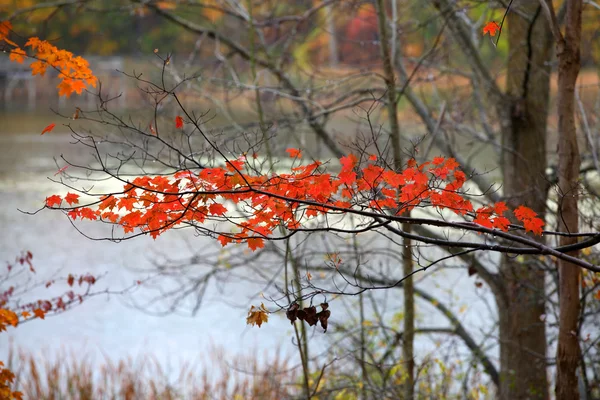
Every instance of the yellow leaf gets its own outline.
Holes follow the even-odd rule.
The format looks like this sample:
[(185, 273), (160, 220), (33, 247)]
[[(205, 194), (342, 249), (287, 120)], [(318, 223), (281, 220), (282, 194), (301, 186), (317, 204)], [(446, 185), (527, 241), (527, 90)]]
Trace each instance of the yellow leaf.
[(260, 307), (251, 306), (251, 307), (248, 313), (247, 320), (247, 324), (252, 325), (256, 325), (260, 328), (262, 324), (268, 322), (268, 312), (262, 302)]

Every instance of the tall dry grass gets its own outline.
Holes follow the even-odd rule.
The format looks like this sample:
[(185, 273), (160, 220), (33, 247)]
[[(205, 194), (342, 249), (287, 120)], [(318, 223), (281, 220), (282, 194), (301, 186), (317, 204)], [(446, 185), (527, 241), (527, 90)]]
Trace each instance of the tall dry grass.
[(54, 356), (39, 356), (22, 351), (11, 351), (9, 365), (16, 375), (14, 390), (21, 390), (25, 399), (48, 400), (169, 400), (183, 399), (198, 400), (276, 400), (297, 398), (301, 391), (299, 385), (299, 371), (290, 362), (278, 352), (266, 356), (261, 360), (256, 356), (228, 356), (224, 350), (215, 349), (208, 354), (205, 361), (194, 364), (182, 362), (175, 373), (165, 370), (159, 361), (150, 355), (138, 358), (129, 358), (115, 362), (106, 357), (102, 363), (93, 362), (89, 357), (82, 357), (73, 352), (61, 351)]

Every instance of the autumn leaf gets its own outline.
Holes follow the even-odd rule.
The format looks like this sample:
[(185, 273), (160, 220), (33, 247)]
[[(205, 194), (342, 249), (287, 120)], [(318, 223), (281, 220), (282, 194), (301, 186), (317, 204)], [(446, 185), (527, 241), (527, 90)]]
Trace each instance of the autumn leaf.
[(22, 317), (25, 318), (26, 318), (30, 317), (31, 314), (27, 311), (22, 311), (21, 314)]
[(221, 244), (223, 247), (227, 245), (227, 244), (232, 242), (233, 240), (231, 237), (223, 235), (219, 235), (218, 239), (217, 239)]
[(55, 125), (55, 123), (51, 123), (42, 130), (41, 135), (43, 135), (48, 132), (50, 132), (54, 129)]
[(36, 309), (34, 309), (33, 312), (35, 316), (41, 319), (45, 319), (45, 312), (42, 310), (38, 308)]
[(80, 203), (79, 202), (79, 200), (78, 200), (80, 196), (77, 194), (71, 193), (67, 193), (67, 194), (64, 199), (69, 205), (76, 204)]
[(227, 208), (221, 204), (217, 203), (214, 203), (209, 205), (209, 210), (212, 215), (215, 215), (220, 216), (224, 215), (227, 210)]
[(227, 161), (227, 168), (230, 172), (234, 172), (242, 170), (244, 166), (244, 162), (246, 162), (242, 159), (237, 159), (239, 160), (231, 160)]
[(184, 125), (184, 122), (182, 117), (178, 115), (175, 119), (175, 125), (177, 129), (183, 129)]
[(372, 153), (369, 157), (369, 160), (372, 161), (377, 161), (377, 155), (373, 154)]
[(537, 213), (525, 206), (521, 205), (514, 212), (515, 217), (522, 222), (524, 227), (527, 232), (532, 232), (536, 234), (541, 235), (543, 231), (542, 229), (545, 223), (542, 219), (537, 217)]
[(15, 328), (18, 324), (18, 316), (13, 311), (6, 309), (0, 309), (0, 323), (7, 325), (7, 324), (11, 325)]
[(483, 35), (488, 34), (493, 37), (497, 35), (495, 34), (501, 30), (501, 29), (499, 25), (494, 21), (491, 21), (486, 24), (483, 28)]
[(525, 220), (526, 219), (531, 219), (536, 217), (538, 215), (534, 211), (529, 208), (525, 206), (522, 205), (515, 209), (514, 213), (515, 217), (521, 221)]
[(352, 170), (356, 164), (357, 162), (357, 158), (355, 155), (351, 154), (347, 156), (345, 156), (340, 158), (340, 163), (342, 166), (342, 172), (348, 172)]
[(57, 206), (61, 204), (62, 200), (60, 196), (56, 195), (53, 195), (46, 198), (46, 206), (49, 207)]
[(292, 159), (293, 158), (298, 158), (302, 157), (302, 151), (298, 149), (290, 148), (289, 147), (286, 151)]
[(26, 56), (26, 53), (21, 49), (17, 47), (10, 52), (9, 60), (15, 62), (19, 63), (23, 63)]
[(268, 312), (263, 303), (262, 302), (260, 307), (251, 306), (251, 307), (248, 313), (247, 320), (247, 324), (252, 326), (256, 325), (260, 328), (262, 324), (268, 322)]
[(542, 219), (538, 218), (531, 218), (533, 219), (523, 221), (523, 225), (526, 231), (528, 231), (538, 235), (542, 235), (543, 231), (542, 227), (546, 224), (545, 223)]
[(254, 251), (259, 248), (264, 248), (264, 239), (260, 238), (249, 238), (247, 241), (248, 247), (253, 251)]

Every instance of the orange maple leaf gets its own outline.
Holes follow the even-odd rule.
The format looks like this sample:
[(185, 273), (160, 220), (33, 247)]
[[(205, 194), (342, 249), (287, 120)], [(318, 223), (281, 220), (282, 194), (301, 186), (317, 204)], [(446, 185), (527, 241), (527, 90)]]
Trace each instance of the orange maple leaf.
[(36, 317), (43, 319), (45, 319), (45, 312), (42, 310), (38, 308), (36, 309), (34, 309), (33, 312)]
[(59, 96), (63, 96), (70, 97), (70, 96), (74, 90), (71, 83), (73, 81), (67, 80), (63, 80), (57, 87), (59, 90)]
[(3, 325), (9, 324), (15, 327), (18, 325), (18, 316), (13, 311), (6, 309), (0, 309), (0, 323), (5, 324)]
[(495, 37), (497, 32), (500, 32), (501, 28), (495, 21), (491, 21), (486, 24), (483, 28), (483, 35), (488, 34), (493, 37), (494, 35)]
[(26, 56), (26, 53), (21, 49), (17, 47), (10, 52), (9, 60), (19, 63), (23, 63)]
[(42, 130), (41, 135), (46, 134), (44, 133), (50, 132), (54, 129), (55, 125), (55, 123), (51, 123)]
[(249, 238), (247, 241), (248, 247), (253, 251), (254, 251), (258, 248), (264, 248), (264, 239), (260, 238)]
[(251, 306), (251, 307), (248, 313), (247, 320), (247, 324), (252, 325), (256, 325), (260, 328), (262, 324), (268, 322), (268, 311), (262, 302), (260, 307)]

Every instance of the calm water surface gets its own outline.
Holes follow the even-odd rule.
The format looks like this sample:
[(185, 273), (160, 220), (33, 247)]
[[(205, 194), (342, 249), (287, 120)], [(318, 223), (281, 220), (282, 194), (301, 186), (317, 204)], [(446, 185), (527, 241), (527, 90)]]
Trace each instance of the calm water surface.
[[(36, 280), (43, 283), (57, 275), (84, 274), (104, 275), (95, 289), (118, 291), (147, 276), (132, 270), (148, 268), (163, 255), (181, 259), (190, 254), (191, 249), (214, 248), (215, 243), (207, 238), (195, 237), (191, 231), (167, 232), (154, 241), (147, 236), (117, 244), (90, 240), (79, 234), (62, 214), (45, 210), (34, 216), (27, 215), (17, 210), (34, 211), (42, 205), (47, 195), (66, 192), (62, 186), (49, 180), (63, 163), (56, 164), (54, 158), (63, 154), (73, 161), (89, 162), (88, 156), (69, 144), (72, 139), (58, 124), (54, 132), (42, 136), (38, 133), (52, 120), (52, 116), (10, 118), (0, 115), (0, 226), (2, 230), (0, 245), (0, 260), (10, 261), (22, 250), (33, 251)], [(183, 360), (195, 360), (216, 345), (223, 347), (236, 354), (251, 354), (279, 346), (289, 353), (293, 353), (291, 328), (284, 316), (274, 316), (260, 329), (246, 327), (245, 317), (249, 304), (259, 304), (261, 300), (256, 294), (264, 287), (246, 282), (229, 282), (225, 287), (211, 288), (202, 307), (195, 316), (171, 314), (164, 316), (152, 316), (129, 305), (131, 300), (140, 302), (149, 296), (143, 287), (126, 297), (117, 295), (100, 295), (63, 314), (27, 323), (0, 336), (1, 357), (5, 358), (11, 340), (18, 347), (33, 353), (53, 353), (62, 348), (85, 353), (100, 363), (105, 356), (115, 359), (150, 354), (164, 364), (176, 364)], [(420, 287), (427, 288), (457, 311), (468, 303), (469, 309), (459, 314), (467, 326), (473, 328), (476, 338), (485, 335), (496, 312), (481, 299), (489, 301), (489, 296), (474, 289), (473, 280), (462, 270), (447, 270), (419, 282)], [(430, 306), (420, 302), (419, 326), (440, 327), (448, 326), (447, 321)], [(436, 338), (417, 336), (417, 353), (422, 357), (436, 351)], [(400, 290), (381, 295), (387, 302), (387, 313), (400, 311)], [(42, 285), (27, 292), (25, 299), (50, 298), (53, 290)], [(311, 337), (311, 345), (318, 349), (327, 345), (327, 336), (320, 331)], [(102, 224), (90, 224), (85, 227), (87, 233), (105, 236)], [(335, 318), (343, 320), (342, 304), (338, 302)]]

